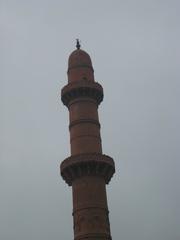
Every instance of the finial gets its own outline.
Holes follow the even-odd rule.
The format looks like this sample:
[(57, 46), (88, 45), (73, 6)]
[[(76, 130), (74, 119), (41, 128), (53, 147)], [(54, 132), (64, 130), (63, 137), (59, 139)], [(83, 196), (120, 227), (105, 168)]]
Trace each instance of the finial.
[(80, 39), (76, 39), (76, 48), (79, 50), (81, 46), (79, 40)]

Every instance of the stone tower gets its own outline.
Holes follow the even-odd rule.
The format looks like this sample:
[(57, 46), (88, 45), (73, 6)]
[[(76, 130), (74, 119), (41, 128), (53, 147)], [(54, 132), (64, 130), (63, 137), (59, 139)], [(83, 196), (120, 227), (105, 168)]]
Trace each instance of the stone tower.
[(100, 125), (98, 115), (98, 107), (103, 99), (103, 89), (101, 85), (94, 80), (94, 72), (90, 56), (84, 51), (80, 49), (79, 41), (77, 40), (76, 50), (70, 54), (68, 64), (68, 84), (63, 87), (61, 94), (62, 101), (67, 107), (69, 111), (69, 128), (70, 134), (71, 156), (65, 159), (61, 164), (60, 169), (62, 177), (70, 187), (72, 185), (73, 199), (73, 212), (74, 240), (111, 240), (111, 238), (106, 191), (106, 187), (115, 171), (114, 162), (112, 158), (106, 155), (102, 154), (102, 149), (100, 131)]

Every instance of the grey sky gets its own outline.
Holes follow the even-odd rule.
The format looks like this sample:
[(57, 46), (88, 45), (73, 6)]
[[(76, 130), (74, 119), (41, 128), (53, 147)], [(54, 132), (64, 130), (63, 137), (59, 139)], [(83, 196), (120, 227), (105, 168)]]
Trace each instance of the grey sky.
[(180, 19), (180, 0), (132, 0), (102, 1), (32, 0), (1, 0), (0, 5), (0, 94), (1, 98), (0, 105), (1, 116), (0, 125), (0, 143), (1, 147), (0, 174), (0, 239), (5, 240), (47, 240), (72, 239), (72, 207), (71, 190), (59, 176), (59, 164), (69, 153), (68, 111), (62, 104), (60, 100), (60, 90), (66, 83), (67, 60), (70, 53), (74, 50), (75, 38), (79, 37), (82, 42), (82, 48), (88, 52), (92, 58), (96, 80), (104, 86), (105, 98), (99, 109), (100, 120), (102, 126), (101, 131), (104, 153), (113, 157), (116, 163), (116, 174), (107, 188), (109, 204), (112, 236), (114, 240), (180, 240), (180, 191), (179, 187), (180, 177), (179, 171), (180, 165), (179, 159), (180, 155), (180, 113), (179, 109), (180, 93), (179, 69), (180, 51), (179, 45), (180, 39), (179, 23)]

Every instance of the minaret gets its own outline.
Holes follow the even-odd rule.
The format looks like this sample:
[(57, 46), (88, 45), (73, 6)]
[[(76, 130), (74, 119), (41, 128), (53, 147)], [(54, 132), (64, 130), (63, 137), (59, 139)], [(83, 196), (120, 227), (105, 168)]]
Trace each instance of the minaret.
[(63, 178), (69, 186), (72, 186), (73, 202), (74, 240), (111, 240), (111, 238), (106, 191), (106, 187), (115, 171), (114, 162), (112, 158), (106, 155), (102, 154), (102, 149), (100, 131), (100, 125), (98, 115), (98, 107), (103, 99), (103, 89), (101, 85), (94, 80), (94, 72), (90, 56), (84, 51), (80, 49), (79, 41), (77, 40), (76, 50), (70, 54), (68, 64), (68, 84), (63, 87), (61, 94), (62, 101), (67, 107), (69, 111), (69, 128), (70, 134), (71, 156), (67, 158), (61, 163), (60, 170)]

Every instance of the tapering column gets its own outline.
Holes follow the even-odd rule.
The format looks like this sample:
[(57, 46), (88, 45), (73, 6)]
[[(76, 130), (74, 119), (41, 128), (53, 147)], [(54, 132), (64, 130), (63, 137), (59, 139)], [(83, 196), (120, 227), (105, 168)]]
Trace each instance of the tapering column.
[(94, 72), (90, 57), (85, 51), (81, 50), (79, 42), (77, 40), (77, 49), (71, 53), (68, 63), (68, 83), (61, 91), (62, 101), (67, 107), (69, 111), (69, 128), (70, 134), (71, 156), (64, 160), (61, 164), (61, 174), (63, 178), (69, 186), (72, 186), (73, 198), (74, 240), (110, 240), (111, 238), (106, 191), (106, 187), (115, 171), (114, 163), (113, 159), (106, 155), (102, 154), (102, 149), (100, 131), (100, 125), (98, 115), (98, 107), (103, 99), (103, 89), (101, 85), (94, 81)]

